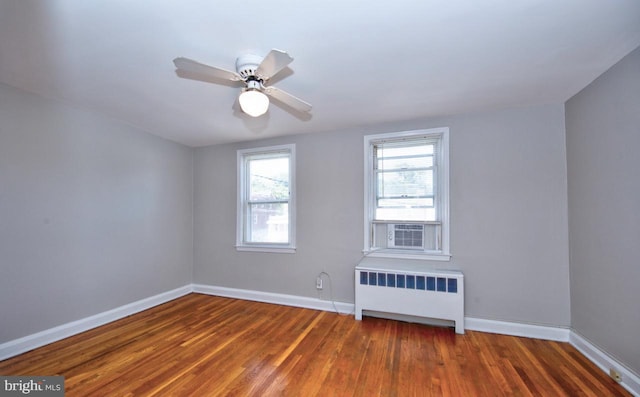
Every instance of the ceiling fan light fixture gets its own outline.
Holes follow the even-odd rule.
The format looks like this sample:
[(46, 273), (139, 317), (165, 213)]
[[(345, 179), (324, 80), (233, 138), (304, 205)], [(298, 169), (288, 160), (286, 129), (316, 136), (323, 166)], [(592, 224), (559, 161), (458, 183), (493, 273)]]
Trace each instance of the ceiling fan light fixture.
[[(242, 111), (252, 117), (259, 117), (267, 112), (269, 105), (269, 99), (262, 91), (251, 84), (248, 84), (248, 87), (243, 90), (238, 99)], [(256, 82), (248, 82), (252, 84)]]
[[(284, 91), (270, 85), (266, 88), (264, 84), (290, 64), (294, 59), (285, 51), (273, 49), (264, 57), (250, 54), (242, 55), (236, 59), (236, 72), (200, 63), (189, 58), (177, 57), (172, 61), (179, 71), (189, 74), (210, 76), (218, 79), (244, 83), (245, 87), (239, 95), (238, 102), (242, 111), (252, 117), (259, 117), (267, 112), (269, 105), (269, 97), (276, 98), (276, 105), (285, 105), (285, 110), (293, 110), (299, 112), (310, 112), (312, 105)], [(193, 77), (195, 79), (200, 80), (202, 79)]]

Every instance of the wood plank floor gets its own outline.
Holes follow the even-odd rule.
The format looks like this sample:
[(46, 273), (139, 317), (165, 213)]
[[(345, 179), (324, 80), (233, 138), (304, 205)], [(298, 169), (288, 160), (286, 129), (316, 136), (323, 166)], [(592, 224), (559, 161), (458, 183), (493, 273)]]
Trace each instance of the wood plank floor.
[(464, 335), (457, 335), (450, 329), (366, 317), (361, 323), (350, 316), (311, 310), (196, 294), (186, 296), (126, 318), (0, 362), (0, 375), (64, 375), (66, 396), (403, 396), (629, 396), (626, 391), (568, 344), (469, 331)]

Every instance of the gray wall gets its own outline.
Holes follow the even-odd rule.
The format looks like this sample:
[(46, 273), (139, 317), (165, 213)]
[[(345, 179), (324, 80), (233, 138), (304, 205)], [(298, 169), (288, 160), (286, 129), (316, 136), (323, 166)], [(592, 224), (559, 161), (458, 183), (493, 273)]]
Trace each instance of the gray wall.
[[(350, 131), (339, 131), (201, 148), (196, 149), (194, 165), (194, 283), (329, 299), (326, 288), (319, 297), (315, 287), (315, 276), (323, 270), (332, 276), (334, 300), (353, 303), (353, 269), (360, 259), (363, 246), (363, 135), (367, 134), (446, 126), (450, 127), (451, 167), (451, 243), (453, 259), (450, 263), (432, 262), (431, 266), (463, 269), (466, 282), (466, 315), (481, 318), (559, 326), (570, 326), (564, 111), (562, 105), (549, 105), (446, 118), (397, 123)], [(291, 143), (297, 144), (298, 250), (296, 254), (236, 252), (234, 247), (236, 220), (236, 149)]]
[(640, 48), (634, 51), (566, 103), (566, 115), (570, 249), (572, 327), (580, 334), (625, 364), (636, 373), (640, 373), (640, 267), (640, 180), (638, 173), (638, 151), (640, 147)]
[(193, 234), (192, 219), (192, 149), (150, 135), (102, 116), (67, 106), (0, 84), (0, 343), (99, 313), (147, 297), (189, 284), (192, 277)]

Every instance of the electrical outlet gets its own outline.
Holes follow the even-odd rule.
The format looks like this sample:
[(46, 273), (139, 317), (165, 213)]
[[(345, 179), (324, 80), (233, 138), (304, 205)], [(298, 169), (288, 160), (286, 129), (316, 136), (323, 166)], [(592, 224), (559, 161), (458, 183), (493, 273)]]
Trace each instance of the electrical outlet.
[(620, 373), (614, 369), (612, 368), (610, 368), (609, 373), (610, 377), (614, 379), (615, 381), (619, 383), (622, 382), (622, 377)]
[(318, 290), (322, 290), (323, 288), (323, 281), (321, 277), (317, 277), (316, 282), (316, 287)]

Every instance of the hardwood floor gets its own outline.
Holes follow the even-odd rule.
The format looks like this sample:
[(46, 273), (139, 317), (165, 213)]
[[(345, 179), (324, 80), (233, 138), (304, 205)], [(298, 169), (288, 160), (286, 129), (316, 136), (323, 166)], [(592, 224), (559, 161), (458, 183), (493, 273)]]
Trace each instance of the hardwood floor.
[(67, 396), (418, 396), (629, 396), (626, 391), (568, 344), (469, 331), (464, 335), (457, 335), (450, 329), (366, 317), (360, 322), (349, 316), (311, 310), (196, 294), (192, 294), (126, 318), (0, 362), (0, 375), (64, 375)]

